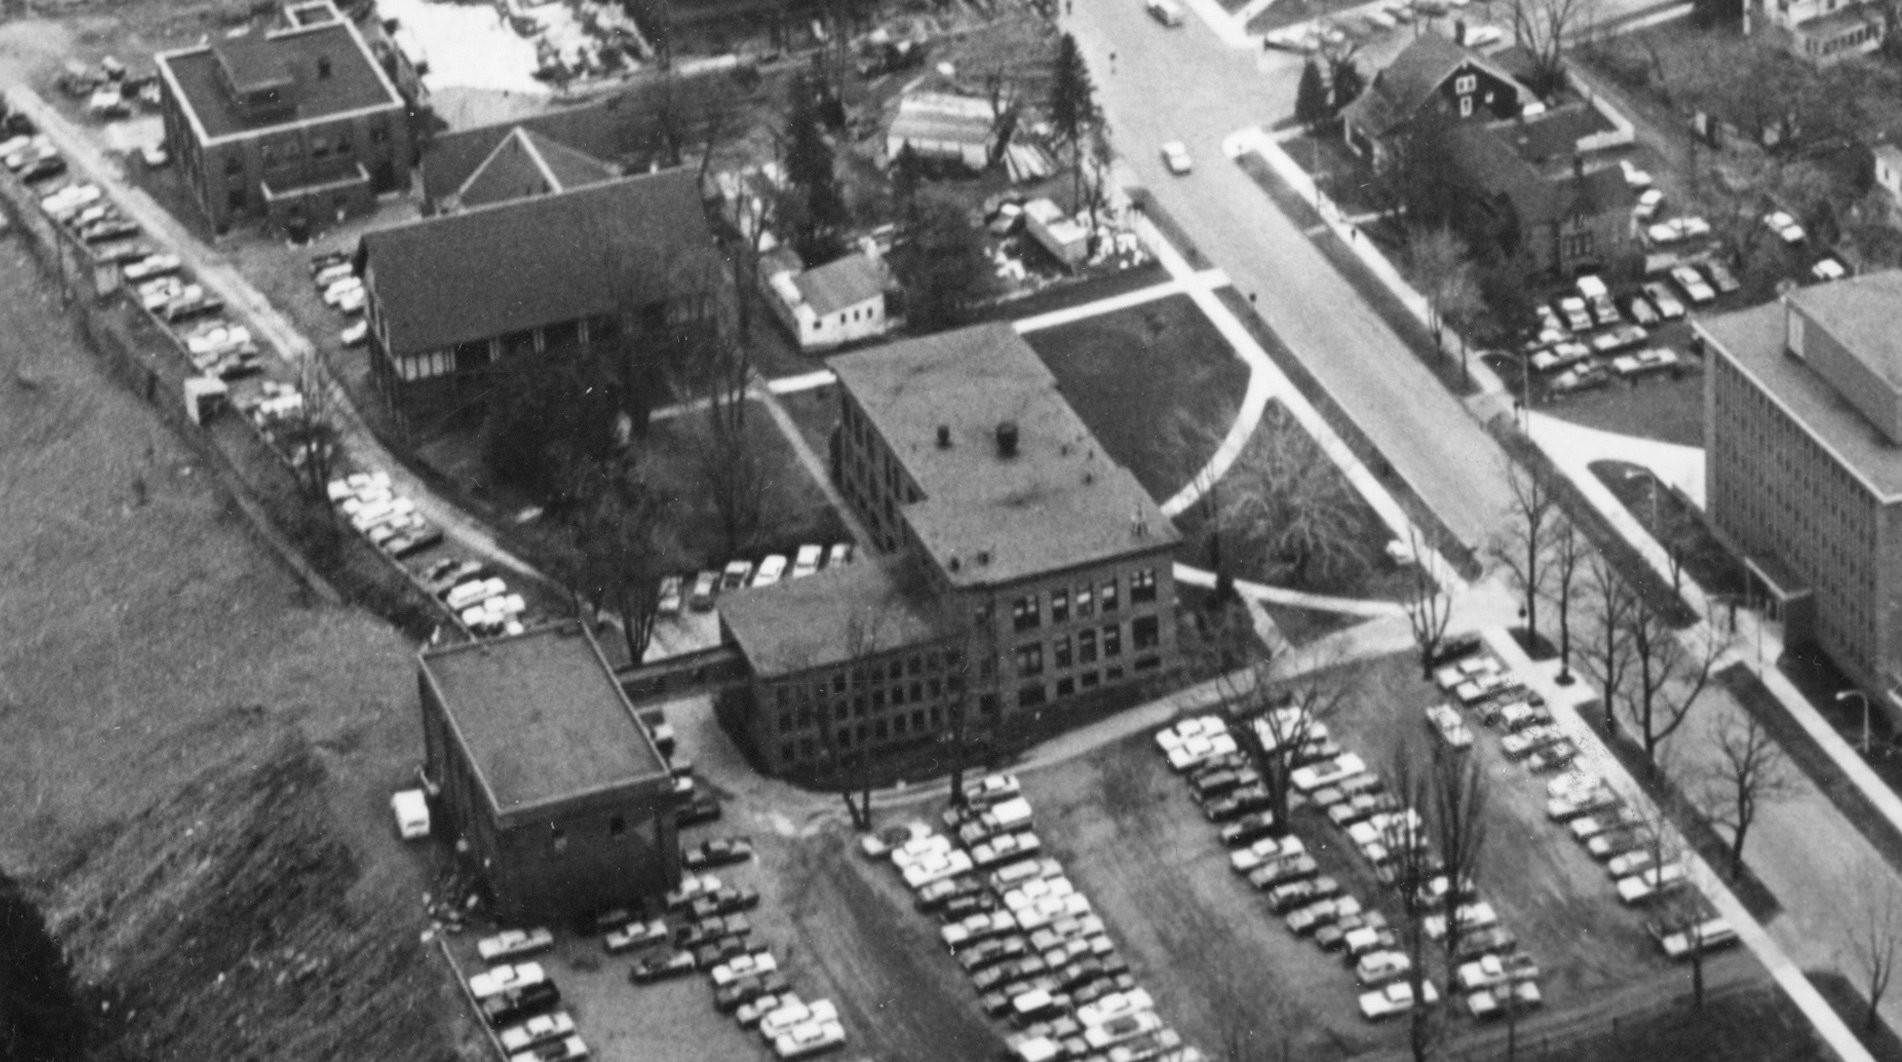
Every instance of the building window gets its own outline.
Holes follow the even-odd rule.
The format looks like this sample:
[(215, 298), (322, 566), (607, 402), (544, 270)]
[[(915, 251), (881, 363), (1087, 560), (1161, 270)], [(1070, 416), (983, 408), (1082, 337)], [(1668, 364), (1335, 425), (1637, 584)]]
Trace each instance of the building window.
[(1018, 691), (1017, 698), (1019, 707), (1033, 707), (1041, 705), (1046, 702), (1046, 691), (1042, 684), (1026, 685)]
[(999, 701), (996, 694), (987, 693), (981, 695), (979, 701), (979, 712), (983, 715), (993, 715), (997, 713), (999, 708)]
[(1094, 593), (1092, 587), (1086, 586), (1078, 588), (1076, 595), (1076, 616), (1080, 619), (1091, 618), (1094, 614)]
[(1069, 677), (1059, 678), (1056, 684), (1056, 697), (1061, 698), (1071, 696), (1075, 693), (1075, 680)]
[(1141, 657), (1135, 662), (1134, 670), (1138, 672), (1155, 669), (1160, 666), (1160, 658), (1153, 656)]
[(1043, 667), (1043, 648), (1041, 644), (1031, 644), (1018, 647), (1015, 651), (1016, 672), (1021, 676), (1041, 674)]
[(1017, 598), (1012, 605), (1014, 629), (1020, 631), (1035, 629), (1041, 625), (1041, 617), (1038, 600), (1034, 594), (1030, 596)]
[(1078, 661), (1083, 664), (1089, 664), (1097, 661), (1097, 635), (1094, 629), (1079, 631), (1077, 635)]
[(1159, 618), (1155, 616), (1141, 616), (1132, 621), (1131, 631), (1134, 648), (1138, 650), (1159, 646)]
[(1118, 582), (1113, 578), (1102, 584), (1101, 591), (1101, 611), (1106, 614), (1115, 611), (1119, 608), (1118, 591)]
[(623, 816), (619, 815), (615, 815), (610, 818), (609, 825), (609, 832), (610, 836), (621, 836), (625, 831), (625, 820)]
[(1462, 95), (1472, 94), (1476, 89), (1477, 85), (1476, 75), (1468, 74), (1458, 77), (1455, 81), (1455, 92)]
[(1103, 653), (1106, 658), (1111, 658), (1121, 655), (1121, 636), (1120, 625), (1116, 624), (1103, 626), (1101, 633)]
[(1069, 593), (1067, 589), (1056, 589), (1051, 592), (1050, 603), (1051, 623), (1058, 624), (1066, 622), (1069, 617)]
[(1154, 602), (1157, 597), (1157, 582), (1155, 568), (1143, 568), (1133, 573), (1130, 580), (1131, 586), (1130, 600), (1134, 603)]
[(1069, 668), (1072, 664), (1071, 638), (1067, 635), (1062, 635), (1053, 639), (1054, 666), (1059, 669)]
[(1099, 675), (1095, 670), (1082, 673), (1079, 677), (1080, 687), (1085, 690), (1093, 689), (1099, 685), (1101, 680)]
[(247, 207), (247, 196), (243, 189), (233, 188), (228, 195), (228, 206), (231, 211), (244, 211)]

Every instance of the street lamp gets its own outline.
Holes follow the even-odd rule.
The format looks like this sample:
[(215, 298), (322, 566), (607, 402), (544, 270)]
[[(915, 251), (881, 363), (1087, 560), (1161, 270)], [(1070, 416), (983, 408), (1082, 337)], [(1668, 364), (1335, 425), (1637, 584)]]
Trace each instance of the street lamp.
[(1837, 703), (1853, 698), (1860, 702), (1862, 709), (1862, 752), (1865, 757), (1869, 755), (1870, 743), (1870, 705), (1866, 694), (1859, 690), (1850, 690), (1836, 693), (1834, 698)]

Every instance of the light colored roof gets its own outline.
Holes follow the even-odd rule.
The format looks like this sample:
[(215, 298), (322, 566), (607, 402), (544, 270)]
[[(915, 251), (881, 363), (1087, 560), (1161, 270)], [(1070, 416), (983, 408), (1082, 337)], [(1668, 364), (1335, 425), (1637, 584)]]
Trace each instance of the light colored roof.
[(460, 743), (487, 790), (496, 815), (508, 815), (548, 801), (584, 795), (607, 788), (668, 778), (668, 766), (639, 722), (593, 638), (580, 624), (566, 623), (515, 636), (427, 651), (419, 658), (425, 681), (434, 689)]
[[(954, 585), (995, 585), (1144, 552), (1171, 549), (1178, 538), (1173, 526), (1131, 474), (1107, 454), (1072, 409), (1040, 358), (1009, 325), (996, 322), (830, 358), (842, 385), (926, 497), (903, 507), (903, 518), (933, 561)], [(1004, 457), (999, 442), (999, 426), (1008, 423), (1016, 429), (1015, 454)], [(941, 427), (950, 445), (937, 444)]]
[(987, 100), (930, 93), (918, 93), (901, 98), (898, 112), (887, 134), (894, 139), (928, 141), (951, 141), (987, 146), (993, 137), (996, 122)]
[(722, 626), (740, 648), (755, 676), (769, 680), (876, 654), (931, 643), (955, 632), (949, 617), (944, 614), (916, 560), (900, 557), (880, 557), (827, 568), (813, 576), (721, 595), (719, 610)]
[(1802, 309), (1810, 319), (1824, 328), (1860, 363), (1895, 387), (1902, 388), (1902, 271), (1890, 270), (1848, 278), (1834, 283), (1799, 288), (1788, 295), (1791, 302)]
[(797, 274), (794, 282), (803, 300), (818, 316), (823, 317), (876, 298), (883, 293), (885, 284), (883, 272), (878, 262), (863, 254), (854, 254)]
[[(1696, 325), (1713, 347), (1727, 357), (1788, 414), (1838, 458), (1840, 463), (1886, 500), (1902, 500), (1902, 448), (1893, 443), (1815, 368), (1785, 353), (1787, 309), (1779, 302), (1697, 321)], [(1846, 345), (1863, 341), (1869, 331), (1880, 331), (1885, 320), (1892, 329), (1902, 294), (1902, 271), (1839, 280), (1794, 292), (1800, 306), (1813, 313), (1818, 306), (1848, 333)], [(1851, 326), (1844, 319), (1859, 310), (1867, 312), (1868, 323)], [(1879, 357), (1894, 357), (1892, 347)]]

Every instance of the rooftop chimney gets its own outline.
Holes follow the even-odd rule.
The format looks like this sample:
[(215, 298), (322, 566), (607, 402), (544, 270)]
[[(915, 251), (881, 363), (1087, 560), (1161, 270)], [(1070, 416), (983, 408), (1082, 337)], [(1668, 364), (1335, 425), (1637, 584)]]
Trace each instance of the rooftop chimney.
[(937, 447), (940, 449), (948, 449), (952, 446), (950, 427), (944, 423), (937, 426), (936, 435)]
[(1013, 421), (1004, 421), (999, 423), (996, 429), (996, 439), (998, 454), (1001, 458), (1007, 459), (1015, 457), (1018, 451), (1019, 432), (1017, 424)]

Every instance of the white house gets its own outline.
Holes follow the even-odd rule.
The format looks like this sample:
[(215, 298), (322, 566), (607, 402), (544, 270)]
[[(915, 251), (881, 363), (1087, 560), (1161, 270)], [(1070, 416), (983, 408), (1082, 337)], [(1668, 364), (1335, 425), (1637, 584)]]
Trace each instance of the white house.
[(760, 278), (775, 314), (793, 335), (802, 351), (824, 350), (883, 334), (887, 330), (885, 269), (880, 261), (864, 253), (853, 253), (828, 264), (807, 270), (791, 247), (783, 247), (762, 258)]
[(1030, 201), (1023, 206), (1026, 231), (1067, 268), (1075, 268), (1087, 260), (1089, 231), (1086, 226), (1066, 215), (1052, 200), (1046, 198)]

